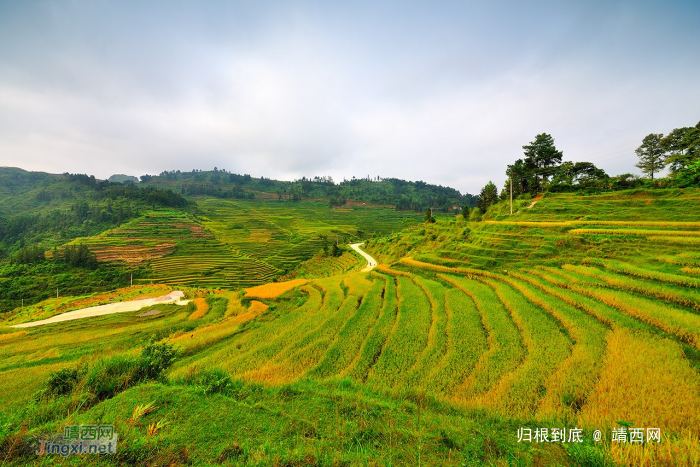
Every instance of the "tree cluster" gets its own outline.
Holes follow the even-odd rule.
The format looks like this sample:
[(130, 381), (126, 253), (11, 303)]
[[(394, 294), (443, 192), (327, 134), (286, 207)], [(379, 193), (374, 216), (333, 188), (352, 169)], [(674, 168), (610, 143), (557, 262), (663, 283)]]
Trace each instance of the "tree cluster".
[(672, 178), (679, 178), (684, 181), (694, 172), (694, 167), (700, 160), (700, 122), (694, 127), (675, 128), (666, 136), (660, 133), (651, 133), (644, 138), (641, 145), (635, 151), (639, 159), (639, 163), (635, 165), (653, 180), (655, 175), (668, 166)]
[(89, 269), (97, 269), (98, 263), (95, 254), (89, 250), (86, 244), (80, 244), (78, 245), (67, 245), (62, 251), (58, 250), (54, 250), (54, 259), (63, 261), (74, 267), (83, 267)]
[(22, 248), (13, 256), (12, 261), (18, 264), (30, 264), (40, 262), (46, 260), (45, 251), (41, 247), (35, 245), (30, 247)]
[(172, 171), (164, 172), (157, 176), (145, 175), (141, 177), (143, 183), (169, 185), (182, 194), (187, 196), (206, 195), (227, 198), (249, 198), (257, 192), (276, 194), (279, 201), (293, 201), (305, 199), (328, 199), (330, 206), (343, 205), (348, 199), (369, 204), (393, 205), (399, 210), (424, 211), (426, 207), (432, 207), (448, 213), (454, 205), (461, 206), (465, 204), (474, 207), (477, 197), (469, 194), (462, 194), (456, 189), (419, 181), (414, 182), (393, 178), (370, 177), (354, 178), (336, 183), (331, 176), (302, 177), (293, 181), (279, 181), (263, 177), (254, 178), (249, 175), (239, 175), (220, 170), (210, 171), (196, 171), (189, 172)]
[(529, 194), (533, 195), (546, 190), (551, 191), (571, 191), (596, 185), (609, 178), (605, 172), (589, 162), (575, 162), (568, 161), (562, 162), (563, 153), (556, 148), (552, 136), (545, 133), (536, 136), (534, 141), (523, 147), (525, 157), (508, 166), (505, 174), (509, 177), (502, 192), (504, 198), (509, 195), (511, 181), (514, 196)]
[(338, 257), (342, 255), (343, 251), (338, 245), (337, 241), (334, 243), (329, 241), (327, 235), (321, 235), (320, 238), (322, 242), (322, 247), (320, 252), (320, 256), (327, 257)]

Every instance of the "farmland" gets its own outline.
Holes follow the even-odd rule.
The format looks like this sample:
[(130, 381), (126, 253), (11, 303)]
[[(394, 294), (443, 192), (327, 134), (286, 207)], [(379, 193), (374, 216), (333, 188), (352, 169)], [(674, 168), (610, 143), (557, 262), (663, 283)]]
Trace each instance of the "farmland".
[(298, 266), (300, 275), (309, 275), (309, 270), (314, 270), (315, 276), (337, 274), (353, 270), (362, 264), (356, 255), (348, 253), (338, 258), (315, 258), (326, 244), (345, 241), (349, 239), (391, 232), (416, 223), (419, 216), (411, 212), (399, 212), (389, 208), (355, 206), (331, 209), (326, 203), (312, 201), (288, 202), (226, 200), (202, 197), (197, 200), (201, 211), (198, 216), (172, 210), (154, 210), (117, 228), (109, 230), (97, 236), (77, 238), (69, 244), (86, 244), (101, 262), (134, 268), (143, 267), (135, 276), (135, 283), (235, 288), (254, 286), (294, 272)]
[[(368, 240), (367, 250), (382, 262), (372, 273), (358, 273), (338, 267), (338, 275), (312, 277), (313, 267), (295, 281), (248, 288), (246, 292), (185, 289), (196, 301), (186, 307), (163, 305), (160, 314), (139, 318), (136, 312), (28, 329), (0, 328), (4, 451), (17, 466), (23, 462), (22, 443), (32, 433), (55, 432), (65, 425), (102, 419), (114, 423), (124, 447), (114, 462), (287, 464), (472, 465), (488, 464), (639, 465), (699, 465), (700, 457), (700, 277), (695, 273), (700, 257), (689, 232), (700, 232), (698, 190), (589, 196), (558, 195), (543, 198), (530, 210), (523, 206), (511, 217), (498, 205), (480, 222), (444, 218), (391, 234), (387, 223), (385, 236)], [(285, 217), (277, 206), (257, 213), (259, 220), (247, 223), (246, 203), (227, 211), (219, 198), (200, 202), (207, 213), (197, 221), (166, 222), (174, 231), (160, 230), (159, 241), (176, 243), (173, 252), (150, 261), (155, 275), (159, 262), (215, 240), (219, 249), (281, 269), (290, 249), (255, 250), (256, 243), (313, 244), (313, 232), (351, 236), (359, 221), (322, 225), (312, 204), (305, 213)], [(63, 397), (26, 403), (27, 395), (41, 390), (51, 372), (62, 368), (97, 367), (100, 359), (136, 354), (150, 337), (176, 346), (182, 352), (163, 379), (127, 388), (112, 398), (94, 400), (78, 387)], [(582, 428), (583, 442), (518, 443), (517, 430), (522, 429)], [(660, 442), (612, 442), (613, 431), (629, 435), (639, 428), (659, 428)], [(130, 416), (135, 407), (154, 401), (155, 408), (141, 423)], [(227, 435), (227, 441), (214, 441), (200, 427), (201, 419)], [(147, 426), (164, 418), (177, 423), (149, 436)], [(7, 316), (6, 325), (28, 319), (26, 314)], [(91, 241), (111, 241), (117, 230)], [(602, 430), (604, 439), (595, 443), (592, 430)]]

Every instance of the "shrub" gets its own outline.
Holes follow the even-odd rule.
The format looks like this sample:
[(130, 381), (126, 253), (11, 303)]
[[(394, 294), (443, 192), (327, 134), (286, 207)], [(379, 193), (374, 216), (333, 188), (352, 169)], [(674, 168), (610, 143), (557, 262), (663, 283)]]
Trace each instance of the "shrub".
[(86, 379), (86, 390), (99, 400), (110, 398), (118, 393), (147, 380), (158, 379), (164, 371), (173, 364), (178, 354), (173, 345), (166, 343), (157, 343), (149, 342), (139, 356), (117, 356), (102, 360), (91, 369)]
[(210, 369), (206, 369), (196, 370), (186, 376), (183, 382), (185, 384), (196, 387), (204, 393), (225, 393), (234, 387), (230, 374), (219, 368), (212, 368)]
[(78, 369), (71, 369), (66, 368), (50, 373), (43, 395), (50, 397), (63, 396), (71, 393), (77, 384), (79, 379), (80, 374)]
[(700, 159), (692, 164), (685, 168), (681, 170), (676, 174), (675, 181), (678, 187), (691, 187), (696, 186), (700, 187)]
[(92, 368), (87, 377), (86, 384), (86, 388), (96, 399), (101, 400), (107, 399), (126, 389), (139, 383), (141, 379), (139, 373), (139, 360), (137, 357), (123, 356), (117, 356), (107, 359), (101, 360), (97, 365)]
[(172, 366), (177, 357), (178, 352), (172, 344), (164, 343), (159, 344), (151, 342), (143, 349), (140, 358), (140, 365), (141, 375), (143, 379), (155, 379), (159, 377), (163, 371)]

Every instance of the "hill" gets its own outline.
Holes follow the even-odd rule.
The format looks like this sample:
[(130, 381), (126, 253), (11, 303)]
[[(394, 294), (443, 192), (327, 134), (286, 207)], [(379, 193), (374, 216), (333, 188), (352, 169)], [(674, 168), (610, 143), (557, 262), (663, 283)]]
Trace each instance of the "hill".
[[(341, 260), (330, 255), (331, 244), (396, 232), (419, 221), (421, 213), (357, 202), (336, 206), (327, 199), (301, 199), (273, 196), (242, 197), (214, 196), (182, 190), (186, 195), (170, 190), (176, 186), (156, 180), (137, 186), (98, 180), (91, 176), (76, 174), (45, 174), (3, 167), (0, 171), (0, 296), (0, 312), (35, 303), (54, 295), (71, 295), (110, 290), (131, 283), (159, 283), (209, 287), (239, 288), (260, 284), (282, 277), (311, 276), (317, 277), (361, 267), (360, 258), (347, 252)], [(82, 260), (69, 261), (65, 252), (87, 247)], [(267, 179), (252, 179), (252, 186), (267, 184)], [(197, 173), (191, 176), (211, 176), (216, 173)]]
[(144, 183), (155, 186), (168, 187), (174, 191), (187, 195), (205, 195), (231, 199), (253, 199), (257, 198), (287, 200), (322, 199), (334, 206), (340, 206), (353, 202), (394, 207), (398, 210), (411, 210), (420, 212), (431, 206), (446, 213), (453, 211), (455, 206), (460, 208), (465, 205), (474, 206), (478, 197), (467, 193), (463, 195), (456, 189), (427, 183), (420, 181), (412, 182), (394, 178), (354, 178), (337, 183), (330, 177), (303, 178), (293, 181), (281, 181), (231, 173), (216, 168), (212, 171), (194, 171), (190, 172), (166, 171), (157, 176), (148, 175), (141, 177)]
[[(480, 223), (448, 218), (368, 241), (368, 250), (384, 263), (371, 273), (349, 273), (287, 284), (271, 284), (246, 291), (209, 293), (186, 288), (189, 298), (199, 296), (204, 307), (159, 306), (160, 314), (142, 317), (127, 313), (22, 330), (2, 326), (0, 346), (7, 357), (0, 368), (3, 427), (1, 453), (18, 465), (26, 461), (30, 437), (71, 423), (114, 422), (123, 449), (108, 463), (247, 463), (253, 465), (363, 464), (410, 465), (552, 464), (569, 465), (697, 465), (700, 413), (700, 267), (698, 206), (700, 189), (617, 192), (591, 196), (561, 194), (519, 201), (511, 217), (506, 203), (491, 207)], [(168, 379), (134, 375), (150, 337), (181, 349), (178, 359), (162, 368)], [(48, 301), (30, 311), (7, 316), (7, 324), (36, 319), (73, 306), (66, 299)], [(58, 369), (76, 372), (73, 380), (59, 393), (50, 391)], [(202, 220), (215, 233), (221, 218)], [(43, 398), (27, 403), (29, 393), (44, 390)], [(153, 431), (160, 420), (178, 422)], [(96, 381), (117, 381), (108, 391)], [(212, 212), (223, 201), (208, 197)], [(553, 440), (563, 429), (568, 434), (565, 442)], [(140, 416), (138, 409), (152, 403), (152, 409)], [(601, 441), (594, 440), (594, 429), (603, 432)]]

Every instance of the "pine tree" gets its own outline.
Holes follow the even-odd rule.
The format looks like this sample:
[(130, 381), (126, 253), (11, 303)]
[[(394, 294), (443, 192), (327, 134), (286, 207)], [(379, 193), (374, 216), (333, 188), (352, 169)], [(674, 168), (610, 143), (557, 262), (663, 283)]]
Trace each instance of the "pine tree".
[(665, 152), (661, 142), (663, 138), (663, 134), (652, 134), (654, 133), (648, 135), (644, 138), (641, 146), (635, 151), (640, 160), (640, 162), (636, 165), (644, 174), (649, 175), (652, 180), (654, 179), (654, 174), (662, 170), (665, 165)]
[(481, 191), (477, 202), (477, 206), (482, 212), (486, 212), (489, 206), (495, 204), (498, 200), (498, 192), (496, 186), (490, 180), (487, 185), (483, 187)]

